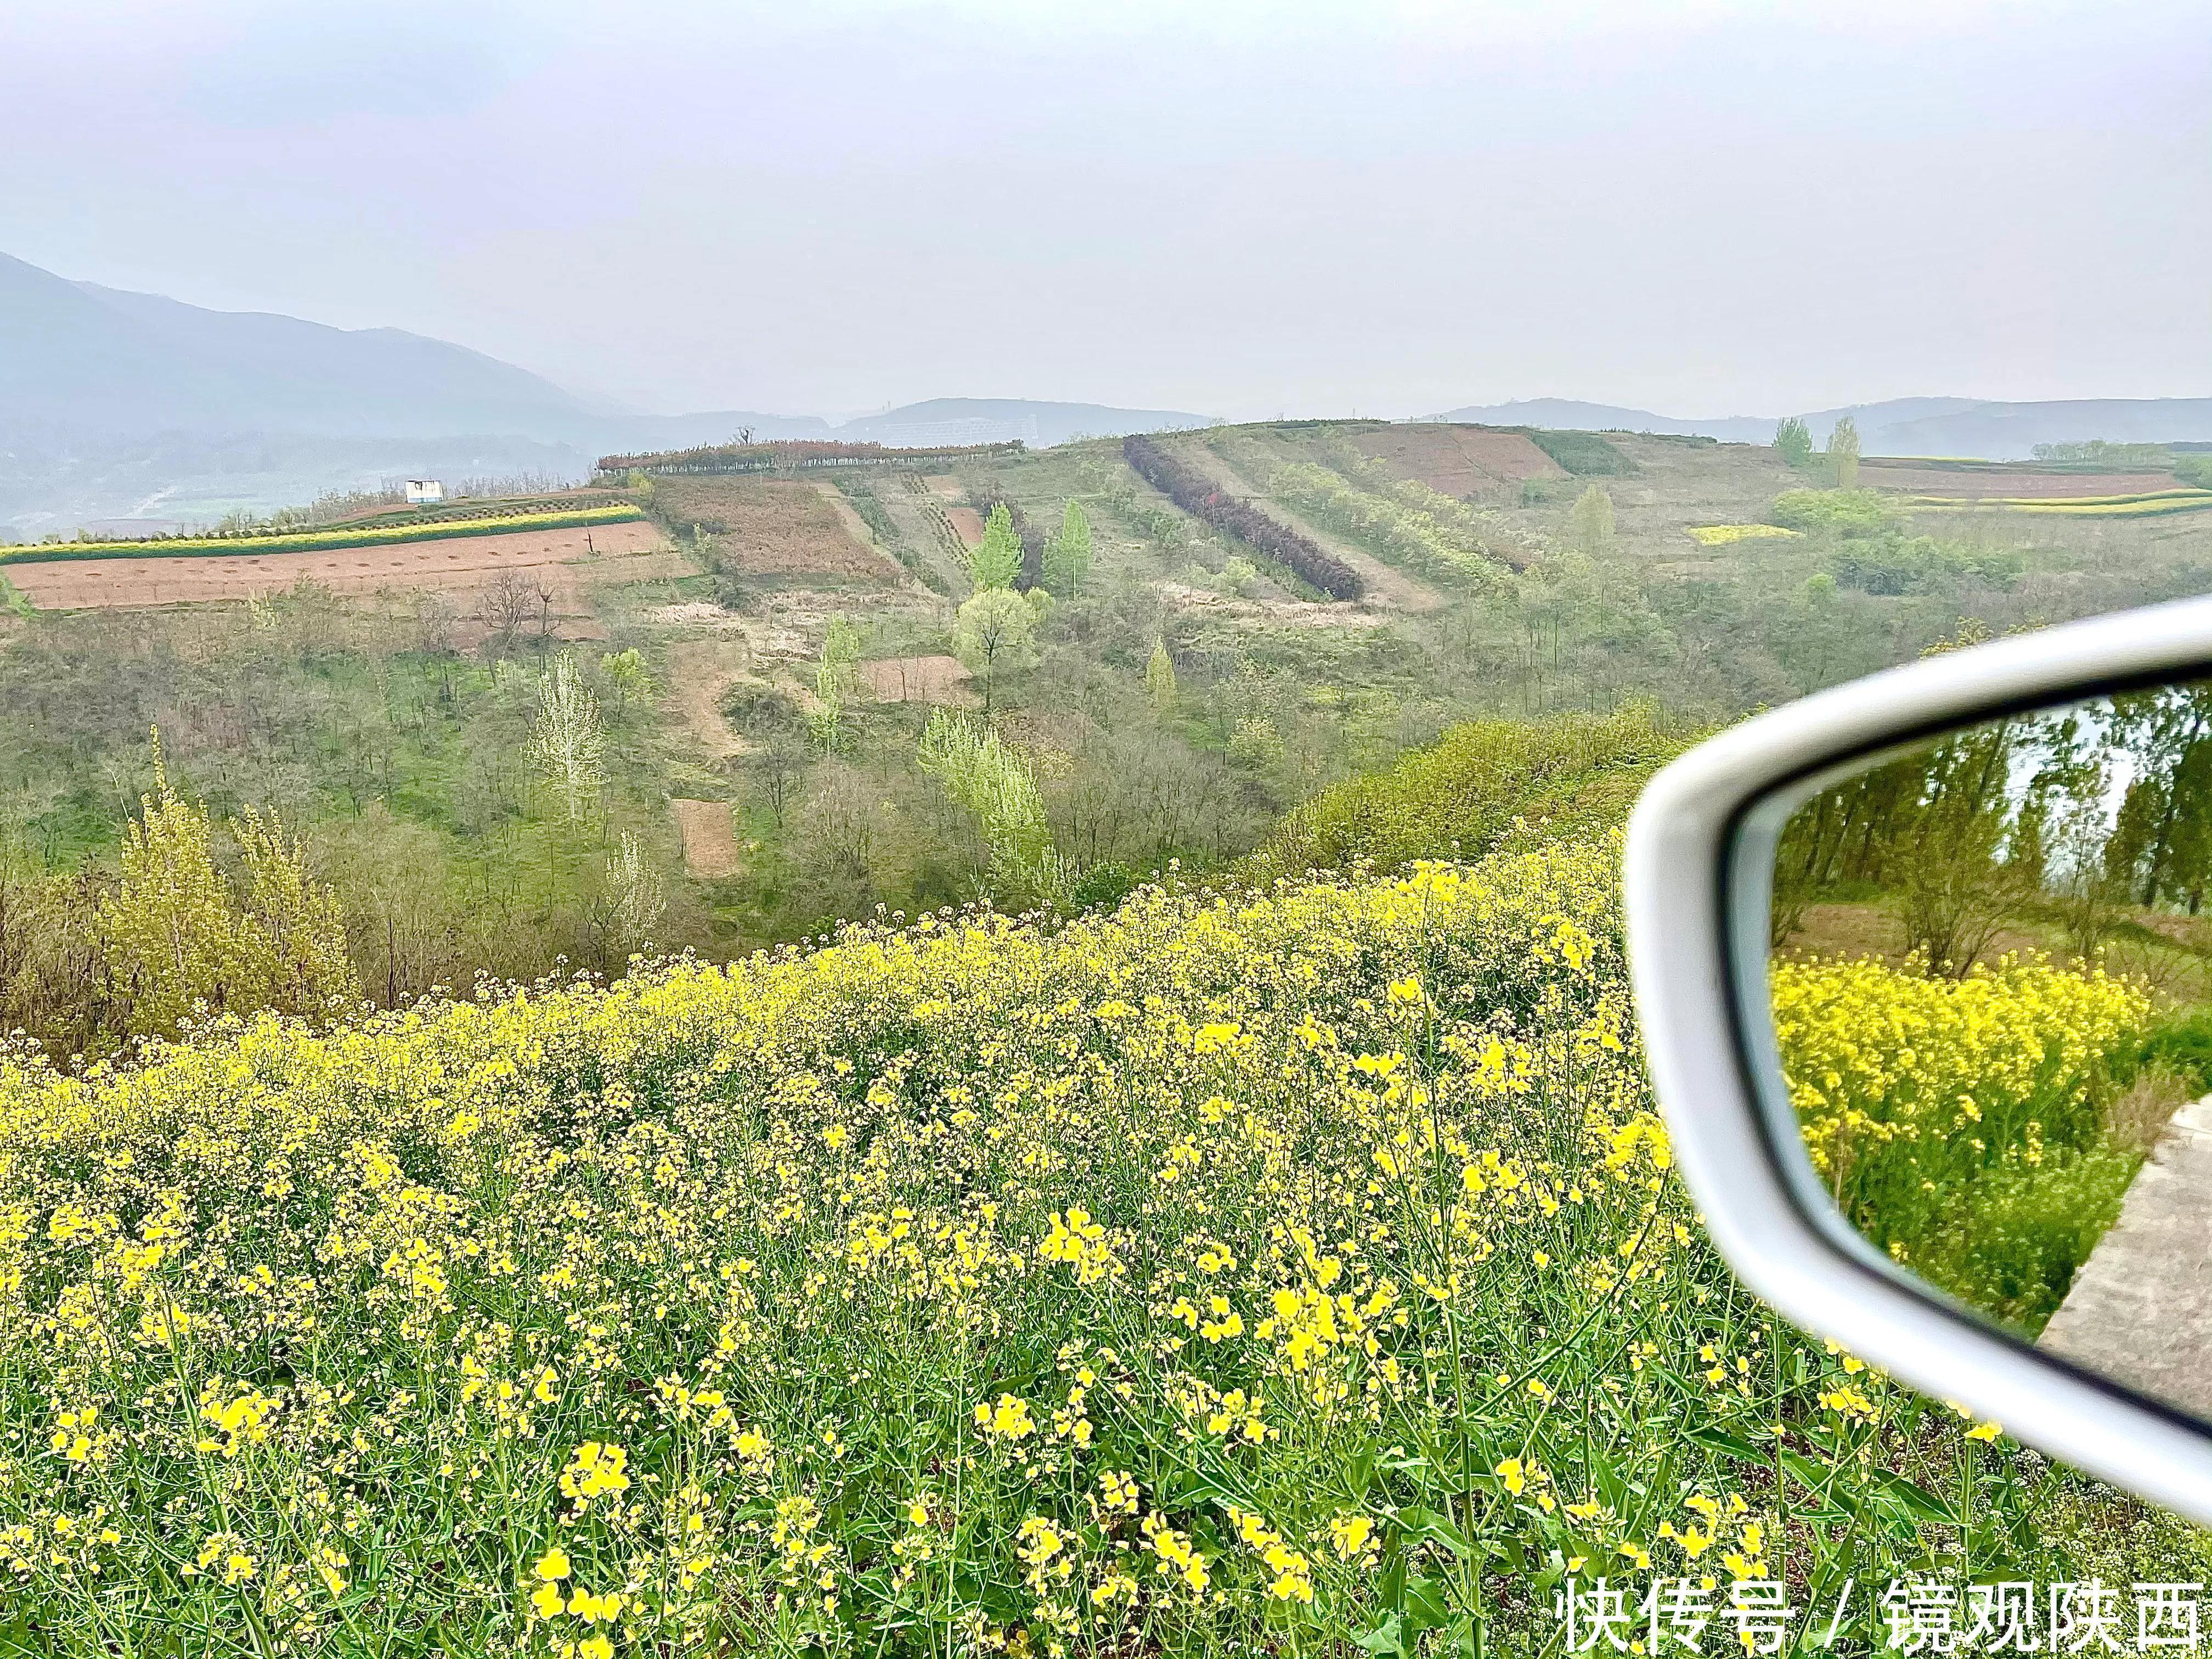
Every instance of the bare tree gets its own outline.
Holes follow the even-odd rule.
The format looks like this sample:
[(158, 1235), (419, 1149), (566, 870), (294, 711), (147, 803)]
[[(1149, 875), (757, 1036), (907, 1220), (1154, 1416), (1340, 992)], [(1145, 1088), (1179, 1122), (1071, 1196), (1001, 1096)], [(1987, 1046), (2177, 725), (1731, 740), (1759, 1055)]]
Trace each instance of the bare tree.
[(444, 656), (453, 651), (455, 626), (459, 617), (458, 609), (449, 595), (435, 591), (421, 593), (416, 599), (415, 612), (416, 648), (425, 655)]
[(500, 570), (483, 590), (479, 604), (479, 617), (489, 629), (499, 650), (511, 650), (519, 635), (537, 611), (538, 589), (534, 580), (521, 570), (511, 568)]

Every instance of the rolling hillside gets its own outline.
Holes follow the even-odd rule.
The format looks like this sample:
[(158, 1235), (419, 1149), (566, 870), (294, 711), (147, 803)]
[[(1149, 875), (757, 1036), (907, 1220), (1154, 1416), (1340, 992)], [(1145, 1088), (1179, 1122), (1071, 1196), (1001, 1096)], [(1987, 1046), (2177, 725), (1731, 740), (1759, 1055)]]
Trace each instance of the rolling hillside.
[[(2212, 438), (2212, 398), (2093, 399), (2002, 402), (1953, 398), (1908, 398), (1803, 413), (1816, 441), (1823, 441), (1838, 418), (1849, 414), (1859, 428), (1864, 453), (1881, 455), (1960, 456), (2002, 460), (2027, 459), (2036, 445), (2100, 438), (2123, 442), (2199, 441)], [(1778, 416), (1678, 417), (1638, 409), (1562, 399), (1545, 398), (1460, 407), (1434, 418), (1483, 424), (1709, 436), (1725, 442), (1768, 443), (1778, 422)]]

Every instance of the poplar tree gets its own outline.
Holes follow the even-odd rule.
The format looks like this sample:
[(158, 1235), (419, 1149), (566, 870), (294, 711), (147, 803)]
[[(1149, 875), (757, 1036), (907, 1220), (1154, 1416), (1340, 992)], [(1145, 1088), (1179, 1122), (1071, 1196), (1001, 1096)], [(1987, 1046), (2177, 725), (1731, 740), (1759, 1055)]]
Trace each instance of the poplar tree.
[(1859, 479), (1860, 441), (1855, 422), (1850, 416), (1838, 418), (1830, 434), (1827, 454), (1834, 472), (1836, 487), (1843, 489), (1855, 488)]
[(835, 753), (842, 736), (842, 715), (855, 685), (860, 645), (859, 630), (842, 612), (832, 617), (817, 663), (815, 677), (815, 707), (809, 714), (810, 724), (825, 754)]
[(1147, 696), (1156, 714), (1164, 716), (1174, 709), (1177, 696), (1176, 679), (1172, 659), (1162, 639), (1156, 639), (1154, 648), (1148, 659), (1145, 673), (1145, 682)]
[(1602, 486), (1592, 483), (1577, 501), (1569, 518), (1569, 538), (1574, 550), (1594, 559), (1610, 550), (1614, 538), (1614, 511), (1610, 497)]
[(1079, 503), (1071, 500), (1065, 507), (1060, 535), (1048, 547), (1045, 562), (1046, 586), (1063, 598), (1073, 598), (1078, 593), (1090, 568), (1092, 555), (1092, 536), (1086, 517)]
[(1802, 417), (1790, 416), (1780, 421), (1775, 434), (1773, 447), (1784, 460), (1794, 469), (1809, 466), (1814, 458), (1814, 450), (1808, 428)]
[(987, 521), (982, 543), (974, 550), (969, 565), (977, 590), (1012, 589), (1022, 567), (1023, 550), (1006, 504), (1001, 501), (994, 506)]

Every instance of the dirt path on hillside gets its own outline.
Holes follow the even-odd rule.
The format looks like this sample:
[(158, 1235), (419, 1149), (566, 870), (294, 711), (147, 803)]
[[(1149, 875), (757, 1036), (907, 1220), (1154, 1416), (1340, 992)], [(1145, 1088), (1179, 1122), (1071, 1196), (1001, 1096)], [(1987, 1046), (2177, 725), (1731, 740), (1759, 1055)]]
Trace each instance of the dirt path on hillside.
[(700, 756), (714, 760), (732, 759), (750, 751), (751, 744), (732, 729), (720, 713), (720, 700), (732, 684), (751, 677), (751, 650), (744, 639), (728, 637), (678, 641), (670, 647), (671, 684), (668, 702), (672, 711), (690, 732)]
[(1446, 601), (1432, 588), (1311, 522), (1267, 495), (1260, 483), (1245, 477), (1225, 460), (1200, 443), (1188, 442), (1176, 447), (1174, 453), (1228, 493), (1258, 499), (1267, 514), (1303, 534), (1353, 568), (1364, 585), (1363, 599), (1369, 605), (1413, 613), (1441, 609)]
[(724, 879), (738, 872), (743, 861), (735, 834), (732, 810), (729, 802), (673, 799), (669, 803), (678, 830), (687, 872), (696, 878)]
[(2039, 1346), (2199, 1417), (2212, 1416), (2212, 1096), (2181, 1108), (2127, 1190), (2118, 1219), (2097, 1244), (2039, 1340)]

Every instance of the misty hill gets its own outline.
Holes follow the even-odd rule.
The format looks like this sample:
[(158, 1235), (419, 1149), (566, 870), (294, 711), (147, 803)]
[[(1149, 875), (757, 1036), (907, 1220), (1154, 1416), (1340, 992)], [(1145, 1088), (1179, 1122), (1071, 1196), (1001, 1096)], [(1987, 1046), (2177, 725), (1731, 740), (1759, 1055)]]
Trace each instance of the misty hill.
[[(1802, 415), (1816, 441), (1823, 442), (1837, 421), (1848, 413), (1859, 427), (1863, 453), (1883, 455), (1936, 455), (2002, 459), (2027, 459), (2035, 445), (2095, 439), (2136, 442), (2201, 441), (2212, 438), (2212, 398), (2102, 399), (2003, 402), (1950, 398), (1911, 398), (1808, 412)], [(1560, 399), (1532, 399), (1453, 410), (1435, 419), (1476, 423), (1706, 435), (1725, 441), (1771, 442), (1778, 416), (1676, 417), (1635, 409)]]
[[(2015, 403), (1990, 402), (1922, 417), (1892, 421), (1878, 428), (1878, 443), (1864, 442), (1867, 423), (1862, 417), (1863, 447), (1869, 453), (1937, 455), (2006, 459), (2027, 458), (2035, 445), (2099, 438), (2118, 442), (2177, 442), (2212, 441), (2212, 398), (2166, 398), (2160, 399), (2093, 399)], [(1822, 434), (1838, 410), (1808, 419), (1816, 434)]]
[(106, 440), (158, 432), (279, 432), (355, 436), (503, 433), (545, 441), (579, 440), (617, 414), (526, 371), (467, 349), (394, 329), (345, 330), (268, 313), (216, 312), (163, 298), (69, 281), (0, 254), (0, 427), (58, 428)]
[(222, 312), (64, 278), (0, 253), (0, 540), (70, 531), (91, 520), (140, 517), (204, 522), (235, 508), (256, 513), (408, 474), (449, 477), (521, 474), (583, 478), (599, 454), (725, 442), (747, 428), (758, 439), (846, 438), (930, 444), (1022, 438), (1031, 443), (1207, 423), (1198, 415), (1017, 399), (938, 399), (834, 427), (821, 417), (738, 410), (647, 416), (573, 392), (538, 375), (469, 349), (392, 328), (346, 330), (271, 313)]

